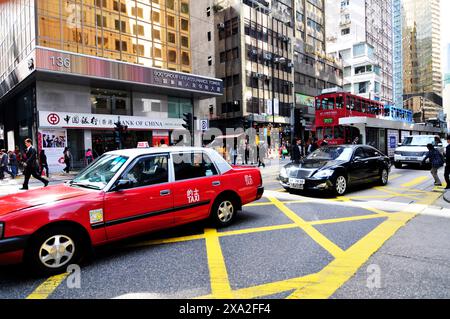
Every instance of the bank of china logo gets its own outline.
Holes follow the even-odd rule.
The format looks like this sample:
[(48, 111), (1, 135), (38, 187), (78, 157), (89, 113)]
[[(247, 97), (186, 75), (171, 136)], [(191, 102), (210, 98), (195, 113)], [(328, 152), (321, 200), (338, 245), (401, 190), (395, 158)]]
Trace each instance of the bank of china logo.
[(48, 123), (52, 125), (56, 125), (59, 124), (60, 120), (60, 118), (57, 114), (53, 113), (52, 113), (48, 115), (47, 119)]

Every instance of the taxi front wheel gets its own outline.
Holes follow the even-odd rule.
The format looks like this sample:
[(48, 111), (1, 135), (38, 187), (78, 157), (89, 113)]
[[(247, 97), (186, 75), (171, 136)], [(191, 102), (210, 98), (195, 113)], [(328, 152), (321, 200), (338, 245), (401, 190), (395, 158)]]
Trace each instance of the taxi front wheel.
[(236, 201), (232, 198), (221, 197), (217, 199), (213, 205), (211, 213), (211, 219), (215, 226), (220, 227), (225, 227), (229, 225), (233, 222), (237, 212), (237, 206)]
[(38, 275), (51, 275), (65, 272), (69, 265), (79, 263), (83, 257), (84, 245), (80, 232), (69, 227), (63, 226), (56, 226), (42, 231), (35, 235), (30, 244), (26, 252), (26, 261), (31, 271)]

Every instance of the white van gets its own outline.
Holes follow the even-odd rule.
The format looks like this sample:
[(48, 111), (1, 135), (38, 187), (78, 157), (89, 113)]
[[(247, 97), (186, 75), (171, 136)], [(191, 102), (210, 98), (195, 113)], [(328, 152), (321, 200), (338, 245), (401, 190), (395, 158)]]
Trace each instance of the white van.
[(413, 136), (409, 136), (404, 138), (403, 143), (400, 143), (398, 148), (396, 148), (394, 156), (394, 166), (397, 168), (402, 168), (403, 164), (417, 164), (421, 165), (425, 157), (428, 152), (427, 145), (432, 144), (444, 155), (444, 149), (443, 144), (439, 136), (435, 135), (415, 135)]

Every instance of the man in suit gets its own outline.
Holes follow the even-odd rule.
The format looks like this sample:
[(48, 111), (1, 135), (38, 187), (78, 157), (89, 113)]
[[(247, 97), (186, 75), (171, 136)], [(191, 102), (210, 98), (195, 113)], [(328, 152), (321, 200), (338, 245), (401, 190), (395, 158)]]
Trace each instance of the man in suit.
[(291, 154), (292, 154), (291, 160), (295, 163), (297, 164), (300, 163), (301, 160), (304, 155), (304, 151), (302, 141), (301, 139), (297, 139), (295, 143), (293, 145)]
[(37, 150), (33, 147), (31, 139), (25, 139), (26, 151), (26, 160), (24, 164), (24, 182), (23, 187), (19, 190), (28, 190), (28, 185), (30, 177), (32, 176), (43, 183), (46, 187), (49, 183), (49, 181), (39, 176), (39, 167), (37, 163)]

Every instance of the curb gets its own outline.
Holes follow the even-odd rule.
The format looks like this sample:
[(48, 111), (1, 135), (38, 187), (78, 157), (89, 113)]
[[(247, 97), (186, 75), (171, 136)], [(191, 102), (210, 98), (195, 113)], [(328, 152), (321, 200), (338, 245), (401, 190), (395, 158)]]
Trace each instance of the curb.
[(450, 203), (450, 191), (446, 191), (443, 195), (443, 198), (446, 202)]

